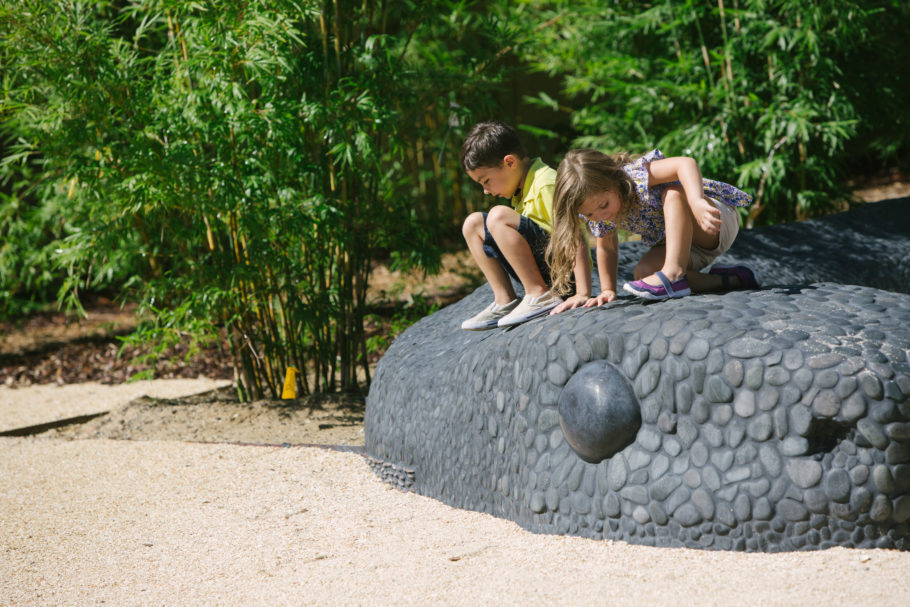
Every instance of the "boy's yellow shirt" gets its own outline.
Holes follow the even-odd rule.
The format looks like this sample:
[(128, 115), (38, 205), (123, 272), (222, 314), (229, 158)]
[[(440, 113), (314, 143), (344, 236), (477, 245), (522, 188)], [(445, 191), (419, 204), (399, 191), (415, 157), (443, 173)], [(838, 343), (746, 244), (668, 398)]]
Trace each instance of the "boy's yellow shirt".
[(512, 207), (520, 214), (528, 217), (548, 233), (552, 232), (552, 208), (557, 171), (548, 166), (539, 158), (534, 158), (524, 181), (521, 196), (515, 195), (511, 200)]

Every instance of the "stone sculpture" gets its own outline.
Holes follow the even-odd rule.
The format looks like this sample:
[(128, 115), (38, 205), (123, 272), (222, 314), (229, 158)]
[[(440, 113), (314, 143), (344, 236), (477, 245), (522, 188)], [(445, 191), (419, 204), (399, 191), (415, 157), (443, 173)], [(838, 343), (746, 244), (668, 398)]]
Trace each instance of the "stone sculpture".
[[(910, 527), (910, 295), (857, 284), (839, 284), (834, 273), (871, 284), (887, 276), (907, 286), (910, 254), (910, 204), (899, 200), (820, 220), (745, 232), (723, 261), (745, 261), (760, 269), (765, 287), (758, 291), (696, 296), (647, 305), (627, 297), (606, 306), (538, 319), (512, 329), (475, 333), (461, 331), (458, 324), (491, 299), (488, 286), (412, 326), (395, 341), (379, 364), (366, 402), (366, 449), (375, 468), (385, 479), (453, 505), (506, 517), (533, 531), (616, 539), (650, 545), (758, 551), (775, 551), (839, 546), (909, 548)], [(619, 276), (628, 276), (637, 251), (624, 251)], [(812, 240), (802, 256), (795, 250), (801, 237)], [(783, 259), (774, 256), (784, 245), (790, 249)]]

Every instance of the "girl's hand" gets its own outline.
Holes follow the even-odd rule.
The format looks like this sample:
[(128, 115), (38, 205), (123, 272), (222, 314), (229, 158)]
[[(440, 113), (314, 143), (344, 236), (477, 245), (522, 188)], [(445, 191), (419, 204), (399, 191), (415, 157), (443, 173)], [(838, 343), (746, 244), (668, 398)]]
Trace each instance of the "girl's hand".
[(713, 235), (719, 234), (722, 225), (721, 212), (714, 204), (704, 198), (693, 200), (692, 207), (693, 214), (698, 224), (705, 233)]
[(566, 310), (573, 309), (584, 305), (588, 299), (586, 295), (577, 294), (568, 298), (552, 310), (551, 309), (550, 315), (558, 314)]
[(608, 290), (603, 291), (595, 297), (589, 299), (585, 302), (584, 307), (590, 307), (599, 306), (614, 301), (616, 298), (616, 294), (615, 290)]

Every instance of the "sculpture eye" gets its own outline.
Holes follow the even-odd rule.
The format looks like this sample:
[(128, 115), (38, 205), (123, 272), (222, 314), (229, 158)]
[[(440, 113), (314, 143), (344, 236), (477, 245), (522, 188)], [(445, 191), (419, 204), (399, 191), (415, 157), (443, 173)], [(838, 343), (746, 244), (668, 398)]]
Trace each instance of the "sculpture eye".
[(566, 384), (558, 398), (558, 410), (560, 425), (568, 443), (581, 459), (590, 463), (596, 463), (610, 457), (635, 441), (641, 422), (640, 405), (628, 380), (619, 369), (607, 361), (599, 360), (588, 363), (578, 370)]

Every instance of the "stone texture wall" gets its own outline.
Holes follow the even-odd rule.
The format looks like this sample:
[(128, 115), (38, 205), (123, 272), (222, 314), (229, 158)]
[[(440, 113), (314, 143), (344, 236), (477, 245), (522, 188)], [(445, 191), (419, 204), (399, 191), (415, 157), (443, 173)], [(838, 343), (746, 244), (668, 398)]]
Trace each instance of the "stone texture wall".
[[(905, 293), (910, 272), (910, 205), (906, 200), (870, 206), (827, 219), (745, 232), (721, 262), (745, 261), (760, 269), (765, 287), (758, 291), (696, 296), (648, 305), (627, 297), (606, 306), (537, 319), (506, 331), (464, 332), (458, 326), (491, 300), (489, 286), (417, 323), (400, 336), (380, 362), (366, 403), (366, 447), (377, 473), (394, 483), (453, 505), (506, 517), (533, 531), (618, 539), (651, 545), (770, 551), (842, 546), (907, 548), (910, 514), (910, 297)], [(607, 392), (603, 407), (623, 400), (636, 404), (641, 415), (598, 427), (596, 411), (576, 412)], [(617, 440), (615, 447), (592, 457), (577, 442), (606, 434)], [(627, 278), (641, 251), (635, 244), (622, 247), (620, 278)], [(632, 433), (615, 434), (625, 424)]]

